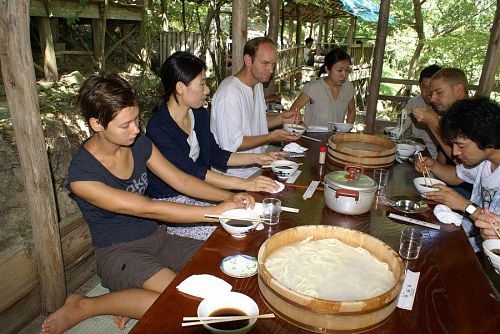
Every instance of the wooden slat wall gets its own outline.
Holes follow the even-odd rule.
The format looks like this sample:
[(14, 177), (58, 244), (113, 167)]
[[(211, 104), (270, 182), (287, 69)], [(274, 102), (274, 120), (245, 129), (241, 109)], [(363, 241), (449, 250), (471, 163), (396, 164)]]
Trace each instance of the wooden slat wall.
[[(38, 275), (31, 249), (25, 246), (19, 245), (10, 248), (0, 254), (0, 333), (16, 333), (40, 314), (40, 298), (38, 288)], [(64, 221), (60, 221), (61, 231), (61, 239), (66, 281), (68, 292), (72, 292), (94, 275), (96, 270), (94, 254), (89, 230), (80, 213)]]

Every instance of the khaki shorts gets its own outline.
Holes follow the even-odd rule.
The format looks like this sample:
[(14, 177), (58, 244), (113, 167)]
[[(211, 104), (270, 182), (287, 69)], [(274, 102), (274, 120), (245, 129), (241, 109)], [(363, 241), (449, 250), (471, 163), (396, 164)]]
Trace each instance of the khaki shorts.
[(180, 271), (202, 245), (203, 241), (172, 235), (159, 231), (157, 231), (148, 237), (133, 241), (115, 244), (109, 246), (96, 249), (97, 272), (101, 279), (101, 284), (105, 287), (112, 291), (122, 290), (130, 288), (142, 288), (144, 283), (163, 268), (169, 268), (175, 272)]

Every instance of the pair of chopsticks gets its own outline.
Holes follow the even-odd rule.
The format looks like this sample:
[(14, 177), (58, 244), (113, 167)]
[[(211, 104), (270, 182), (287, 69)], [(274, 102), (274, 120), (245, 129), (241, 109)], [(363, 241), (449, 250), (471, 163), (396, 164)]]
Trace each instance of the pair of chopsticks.
[(302, 135), (301, 138), (303, 138), (318, 142), (321, 142), (321, 140), (316, 138), (311, 137), (304, 135)]
[(271, 221), (271, 219), (270, 218), (248, 217), (232, 217), (220, 215), (205, 214), (204, 217), (209, 218), (226, 219), (231, 220), (229, 219), (234, 219), (238, 220), (254, 222)]
[[(424, 166), (424, 170), (422, 173), (424, 177), (424, 181), (426, 186), (429, 187), (433, 187), (432, 178), (431, 180), (430, 174), (426, 166)], [(417, 156), (418, 156), (419, 161), (422, 162), (423, 160), (423, 158), (421, 152), (418, 152)]]
[(183, 321), (181, 325), (182, 327), (186, 327), (190, 326), (207, 324), (227, 322), (236, 321), (256, 319), (262, 319), (275, 318), (275, 315), (272, 313), (268, 314), (263, 314), (251, 316), (226, 316), (204, 317), (183, 317)]
[[(284, 164), (282, 165), (274, 165), (276, 166), (268, 165), (264, 165), (260, 167), (264, 168), (280, 167), (288, 167), (291, 165)], [(299, 166), (303, 164), (304, 163), (295, 163)]]

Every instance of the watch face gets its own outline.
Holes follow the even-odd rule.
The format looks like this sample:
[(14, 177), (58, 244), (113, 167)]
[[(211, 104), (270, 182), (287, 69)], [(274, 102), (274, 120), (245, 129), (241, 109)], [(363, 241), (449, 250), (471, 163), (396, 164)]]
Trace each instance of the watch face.
[(471, 204), (469, 204), (466, 208), (466, 210), (465, 208), (466, 213), (470, 214), (470, 215), (474, 213), (476, 210), (477, 209), (475, 205)]

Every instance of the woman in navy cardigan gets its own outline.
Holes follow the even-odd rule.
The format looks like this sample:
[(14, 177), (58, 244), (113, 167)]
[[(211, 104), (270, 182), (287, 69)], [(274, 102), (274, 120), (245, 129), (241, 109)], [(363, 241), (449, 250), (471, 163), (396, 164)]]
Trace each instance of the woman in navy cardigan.
[[(176, 52), (167, 59), (162, 66), (160, 74), (165, 95), (156, 108), (147, 125), (146, 135), (158, 148), (165, 157), (183, 171), (220, 188), (270, 192), (274, 191), (278, 187), (275, 181), (267, 177), (259, 176), (247, 179), (224, 175), (212, 169), (224, 172), (228, 166), (264, 165), (275, 159), (282, 157), (282, 153), (276, 152), (265, 154), (235, 153), (223, 150), (217, 144), (209, 126), (209, 113), (203, 106), (209, 93), (205, 74), (206, 66), (202, 60), (187, 52)], [(148, 171), (149, 186), (146, 193), (151, 198), (189, 204), (208, 205), (212, 204), (184, 196), (156, 177), (153, 173)], [(205, 240), (215, 227), (203, 227), (198, 225), (188, 229), (176, 227), (168, 227), (167, 232)]]

